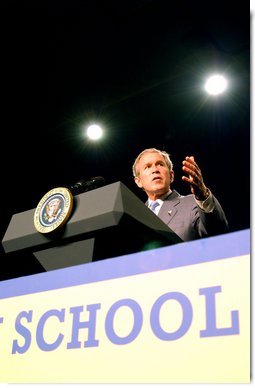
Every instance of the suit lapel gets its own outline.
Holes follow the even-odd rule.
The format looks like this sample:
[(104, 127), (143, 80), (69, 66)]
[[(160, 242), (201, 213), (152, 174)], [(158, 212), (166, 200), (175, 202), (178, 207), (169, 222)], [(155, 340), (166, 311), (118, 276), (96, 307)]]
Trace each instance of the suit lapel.
[(178, 191), (173, 190), (169, 195), (164, 201), (163, 205), (162, 205), (158, 215), (166, 224), (169, 224), (177, 212), (177, 206), (180, 202), (180, 195), (176, 192)]

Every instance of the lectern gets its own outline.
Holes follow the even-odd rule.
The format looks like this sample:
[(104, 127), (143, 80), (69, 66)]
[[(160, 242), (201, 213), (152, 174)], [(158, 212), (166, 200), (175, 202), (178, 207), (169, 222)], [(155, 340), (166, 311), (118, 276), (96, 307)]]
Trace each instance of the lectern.
[(13, 215), (2, 241), (3, 248), (6, 254), (28, 252), (32, 253), (46, 271), (52, 270), (119, 256), (154, 248), (175, 244), (183, 241), (152, 212), (148, 209), (140, 199), (121, 182), (116, 182), (100, 188), (74, 196), (74, 204), (72, 213), (68, 221), (59, 231), (49, 234), (38, 233), (34, 225), (34, 217), (35, 209), (30, 210)]

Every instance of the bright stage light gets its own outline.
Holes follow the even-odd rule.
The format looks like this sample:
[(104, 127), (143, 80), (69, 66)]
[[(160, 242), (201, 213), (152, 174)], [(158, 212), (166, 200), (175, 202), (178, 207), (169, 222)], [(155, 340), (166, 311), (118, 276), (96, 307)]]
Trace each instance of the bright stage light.
[(221, 75), (217, 74), (214, 75), (210, 77), (209, 77), (205, 84), (205, 89), (209, 95), (217, 95), (221, 94), (227, 89), (228, 83), (225, 77)]
[(86, 133), (88, 137), (92, 140), (97, 140), (101, 138), (103, 134), (103, 131), (101, 127), (95, 124), (88, 126)]

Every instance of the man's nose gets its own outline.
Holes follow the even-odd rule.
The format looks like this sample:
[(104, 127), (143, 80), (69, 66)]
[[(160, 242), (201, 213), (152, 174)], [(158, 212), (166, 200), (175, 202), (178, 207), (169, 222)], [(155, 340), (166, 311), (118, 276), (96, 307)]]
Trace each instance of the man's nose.
[(152, 173), (158, 173), (159, 172), (158, 165), (156, 165), (156, 164), (152, 166)]

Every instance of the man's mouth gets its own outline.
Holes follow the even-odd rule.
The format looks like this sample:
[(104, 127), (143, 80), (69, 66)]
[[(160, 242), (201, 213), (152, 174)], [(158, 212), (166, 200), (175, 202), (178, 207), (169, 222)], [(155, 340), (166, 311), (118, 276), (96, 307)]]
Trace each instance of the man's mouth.
[(154, 182), (156, 181), (160, 181), (163, 179), (159, 176), (155, 177), (151, 180)]

